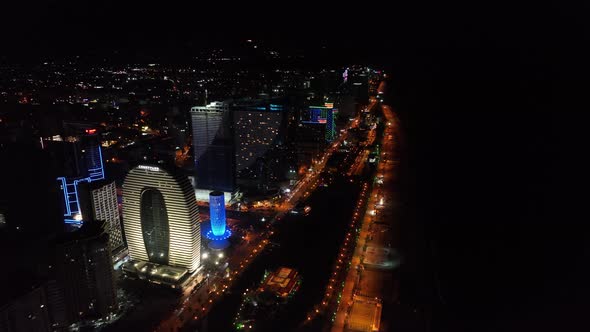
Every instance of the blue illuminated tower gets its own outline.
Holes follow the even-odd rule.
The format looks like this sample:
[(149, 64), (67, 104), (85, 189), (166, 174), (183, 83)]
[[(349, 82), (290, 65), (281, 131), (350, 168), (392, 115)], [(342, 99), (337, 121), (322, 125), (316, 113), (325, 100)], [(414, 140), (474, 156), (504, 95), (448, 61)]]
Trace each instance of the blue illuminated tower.
[(224, 234), (226, 229), (226, 221), (224, 201), (224, 196), (223, 192), (218, 192), (214, 191), (209, 194), (210, 202), (210, 213), (211, 225), (212, 231), (214, 236), (220, 236)]
[(231, 236), (231, 232), (226, 226), (226, 217), (225, 210), (224, 193), (219, 191), (214, 191), (209, 194), (210, 218), (211, 230), (207, 232), (207, 237), (212, 240), (225, 240)]

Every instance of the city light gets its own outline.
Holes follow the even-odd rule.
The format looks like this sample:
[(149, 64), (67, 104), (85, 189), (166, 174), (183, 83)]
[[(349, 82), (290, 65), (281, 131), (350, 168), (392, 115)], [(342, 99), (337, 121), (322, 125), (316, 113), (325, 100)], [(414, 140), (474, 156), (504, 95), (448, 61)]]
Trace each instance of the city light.
[(160, 171), (160, 168), (158, 167), (146, 165), (140, 165), (136, 167), (139, 169), (140, 169), (152, 171), (156, 172)]
[[(100, 124), (100, 132), (105, 131), (104, 136), (108, 136), (109, 144), (109, 159), (114, 151), (117, 162), (123, 164), (127, 162), (125, 154), (118, 154), (116, 149), (134, 145), (139, 150), (137, 158), (149, 160), (155, 165), (140, 165), (130, 172), (142, 177), (141, 181), (128, 181), (119, 191), (123, 193), (123, 202), (119, 202), (119, 208), (126, 216), (124, 220), (126, 226), (132, 218), (129, 201), (139, 206), (132, 207), (140, 212), (132, 214), (139, 216), (141, 222), (125, 229), (129, 244), (129, 255), (127, 259), (142, 259), (156, 265), (135, 264), (137, 269), (161, 276), (165, 276), (167, 280), (177, 279), (188, 280), (182, 286), (178, 285), (172, 286), (184, 292), (178, 307), (168, 312), (167, 322), (160, 323), (154, 330), (170, 330), (189, 329), (194, 330), (197, 326), (184, 325), (188, 322), (193, 323), (192, 319), (205, 319), (206, 311), (211, 307), (233, 288), (233, 284), (238, 282), (242, 283), (241, 274), (249, 268), (251, 263), (258, 259), (255, 270), (268, 263), (268, 258), (262, 257), (272, 250), (263, 249), (273, 234), (276, 223), (283, 217), (282, 223), (298, 224), (290, 221), (301, 219), (303, 214), (310, 213), (313, 206), (314, 212), (306, 221), (317, 222), (316, 207), (324, 192), (334, 193), (332, 188), (340, 188), (345, 186), (351, 190), (335, 193), (349, 196), (353, 191), (356, 198), (346, 202), (347, 219), (339, 221), (338, 240), (330, 252), (338, 254), (330, 256), (329, 268), (333, 273), (329, 275), (329, 283), (322, 279), (325, 295), (318, 302), (307, 308), (307, 312), (297, 316), (302, 320), (314, 320), (321, 314), (322, 324), (328, 321), (323, 318), (331, 316), (335, 304), (337, 309), (345, 278), (351, 264), (356, 268), (358, 264), (358, 252), (355, 247), (366, 232), (364, 227), (362, 235), (359, 234), (364, 220), (372, 219), (364, 216), (367, 212), (375, 214), (371, 207), (377, 208), (372, 197), (367, 201), (368, 192), (372, 192), (373, 182), (367, 185), (369, 173), (374, 174), (375, 170), (366, 164), (368, 154), (373, 145), (373, 140), (378, 134), (366, 130), (375, 123), (374, 114), (364, 114), (357, 116), (359, 108), (355, 109), (353, 115), (347, 113), (341, 99), (332, 103), (332, 97), (320, 96), (322, 106), (305, 108), (309, 113), (309, 120), (321, 130), (319, 136), (322, 146), (328, 146), (323, 152), (319, 149), (315, 152), (304, 151), (305, 155), (310, 157), (312, 161), (294, 160), (292, 165), (273, 165), (274, 153), (251, 153), (250, 163), (263, 154), (260, 169), (258, 163), (250, 165), (232, 165), (234, 158), (226, 158), (227, 163), (216, 163), (216, 154), (222, 154), (222, 150), (208, 151), (215, 147), (217, 138), (224, 135), (217, 122), (233, 121), (230, 116), (228, 121), (220, 114), (233, 113), (233, 107), (239, 105), (228, 105), (218, 102), (211, 103), (211, 99), (221, 95), (214, 87), (219, 85), (217, 80), (206, 76), (205, 71), (196, 76), (194, 69), (180, 69), (179, 73), (194, 73), (187, 76), (166, 69), (164, 64), (152, 64), (148, 67), (139, 65), (117, 70), (117, 79), (108, 81), (113, 83), (112, 89), (123, 89), (123, 95), (137, 95), (136, 98), (144, 98), (145, 91), (139, 91), (135, 86), (133, 91), (126, 91), (127, 87), (119, 82), (142, 81), (148, 78), (161, 80), (162, 77), (174, 86), (167, 89), (181, 93), (183, 97), (193, 100), (205, 100), (206, 107), (196, 106), (191, 108), (191, 117), (209, 115), (213, 120), (208, 120), (203, 123), (211, 126), (211, 131), (199, 128), (193, 118), (193, 126), (189, 126), (189, 122), (169, 128), (172, 119), (167, 118), (162, 126), (149, 117), (154, 104), (173, 103), (177, 95), (164, 94), (150, 86), (143, 102), (146, 107), (138, 107), (139, 116), (137, 120), (131, 120), (127, 124), (125, 118), (113, 118), (114, 124), (106, 120)], [(144, 223), (142, 214), (145, 209), (141, 202), (144, 196), (134, 197), (127, 196), (137, 183), (141, 183), (141, 190), (150, 190), (161, 185), (153, 182), (154, 178), (164, 177), (171, 169), (165, 163), (156, 161), (164, 154), (159, 142), (166, 139), (178, 130), (183, 133), (181, 140), (175, 139), (170, 142), (175, 150), (176, 156), (174, 160), (180, 169), (194, 169), (189, 185), (178, 186), (184, 191), (177, 197), (192, 197), (194, 188), (196, 199), (199, 203), (198, 209), (191, 205), (188, 209), (176, 204), (162, 204), (171, 202), (165, 197), (163, 202), (159, 202), (158, 197), (150, 199), (163, 207), (146, 206), (154, 210), (161, 209), (167, 218), (163, 218), (166, 227), (160, 227), (158, 219), (150, 223)], [(228, 197), (234, 189), (216, 188), (215, 177), (228, 178), (233, 176), (249, 180), (263, 193), (272, 193), (273, 196), (253, 197), (254, 191), (236, 192), (236, 199), (232, 192), (231, 203)], [(296, 81), (290, 82), (287, 75), (283, 82), (268, 82), (272, 85), (265, 91), (274, 91), (278, 96), (294, 84), (301, 85)], [(228, 240), (233, 232), (239, 234), (234, 238), (241, 241), (222, 241), (231, 245), (231, 249), (221, 253), (218, 248), (211, 244), (218, 240)], [(196, 266), (190, 266), (190, 262), (181, 261), (190, 272), (184, 275), (175, 275), (174, 268), (179, 260), (188, 260), (196, 258)], [(265, 149), (290, 146), (290, 137), (281, 137), (281, 142), (255, 142), (265, 146)], [(219, 52), (204, 58), (200, 55), (197, 59), (214, 64), (218, 61), (225, 60), (228, 55)], [(191, 215), (181, 216), (182, 220), (196, 223), (192, 228), (184, 227), (177, 237), (171, 235), (177, 231), (177, 225), (187, 226), (188, 222), (180, 222), (177, 216), (186, 210)], [(373, 113), (381, 119), (374, 111), (378, 106), (372, 92), (370, 104), (364, 103), (360, 108)], [(283, 175), (286, 173), (289, 177), (289, 188), (280, 189), (279, 180), (271, 178), (279, 174)], [(244, 321), (235, 320), (232, 327), (239, 329), (259, 328), (255, 324)], [(87, 81), (80, 78), (82, 89), (96, 87), (100, 84), (106, 86), (105, 82), (95, 83), (91, 79)], [(345, 126), (351, 125), (351, 130), (341, 129), (340, 116), (354, 120), (354, 125), (346, 122)], [(242, 86), (238, 86), (236, 82), (227, 82), (236, 86), (230, 92), (240, 98), (243, 91)], [(287, 246), (283, 236), (272, 239), (280, 244), (272, 243), (269, 247)], [(70, 216), (71, 220), (82, 221), (81, 211), (73, 210)], [(343, 158), (334, 166), (330, 157), (338, 153), (342, 153)], [(83, 95), (70, 98), (79, 98), (96, 99), (96, 103), (103, 103), (102, 96), (90, 97)], [(284, 106), (275, 104), (264, 105), (267, 111), (272, 109), (276, 111)], [(350, 69), (350, 81), (357, 81), (357, 69)], [(285, 112), (285, 117), (299, 126), (301, 119), (291, 118), (290, 113)], [(160, 190), (164, 197), (172, 187), (165, 183)], [(256, 124), (270, 120), (257, 117), (265, 112), (256, 112)], [(245, 172), (236, 174), (235, 170), (228, 168), (245, 166)], [(164, 238), (163, 244), (151, 249), (150, 243), (159, 241)], [(118, 110), (120, 101), (115, 100), (108, 106)], [(139, 130), (149, 131), (149, 137), (141, 138)], [(198, 238), (194, 236), (196, 229), (207, 227), (203, 232), (198, 232)], [(288, 213), (296, 209), (300, 213), (293, 217)], [(292, 248), (283, 248), (275, 252), (283, 253)], [(124, 137), (127, 130), (135, 132), (135, 134)], [(180, 142), (186, 138), (189, 142), (193, 137), (193, 144)], [(266, 166), (273, 175), (264, 175)], [(245, 72), (238, 70), (234, 76), (241, 76)], [(210, 194), (208, 202), (200, 197)], [(265, 50), (266, 46), (257, 43), (260, 49)], [(144, 183), (150, 183), (150, 188), (144, 189)], [(210, 249), (206, 252), (198, 248), (206, 248), (208, 244)], [(340, 109), (340, 113), (333, 108), (335, 103)], [(120, 130), (109, 132), (110, 128), (121, 128)], [(207, 142), (199, 147), (195, 142)], [(205, 193), (197, 194), (195, 187)], [(314, 191), (318, 185), (322, 187), (318, 192)], [(142, 150), (155, 150), (156, 146), (158, 151), (146, 152)], [(177, 153), (187, 157), (181, 160)], [(262, 106), (254, 103), (250, 108)], [(292, 326), (284, 326), (284, 330), (289, 330)], [(201, 172), (206, 167), (209, 174)], [(315, 199), (309, 201), (305, 200), (310, 196)], [(348, 148), (339, 150), (342, 144)], [(187, 174), (181, 174), (179, 178), (185, 178)], [(61, 102), (79, 103), (77, 101), (71, 102), (66, 100)], [(346, 207), (335, 205), (335, 209)], [(165, 264), (170, 264), (169, 269), (165, 268)], [(335, 117), (339, 122), (336, 128)], [(333, 234), (325, 237), (330, 240)], [(295, 171), (303, 169), (302, 174)], [(242, 302), (240, 312), (245, 306)], [(331, 188), (324, 189), (329, 183)], [(91, 129), (93, 135), (97, 129)], [(69, 196), (74, 195), (73, 188)], [(312, 254), (308, 259), (315, 259)], [(292, 232), (291, 236), (300, 233)], [(237, 188), (242, 191), (241, 184)], [(238, 147), (240, 142), (234, 142)], [(179, 161), (187, 162), (181, 165)], [(354, 239), (349, 238), (354, 233)], [(96, 81), (102, 80), (97, 76)], [(110, 104), (108, 97), (105, 101)], [(257, 219), (264, 223), (255, 222)], [(346, 233), (344, 240), (341, 236)], [(229, 123), (230, 127), (236, 123)], [(250, 292), (243, 295), (250, 296)], [(220, 190), (217, 193), (211, 190)], [(380, 204), (384, 203), (381, 197)], [(358, 130), (353, 132), (355, 126)], [(200, 95), (204, 90), (204, 96)], [(90, 109), (94, 109), (91, 103)], [(90, 133), (87, 128), (86, 133)], [(226, 213), (228, 218), (226, 223)]]

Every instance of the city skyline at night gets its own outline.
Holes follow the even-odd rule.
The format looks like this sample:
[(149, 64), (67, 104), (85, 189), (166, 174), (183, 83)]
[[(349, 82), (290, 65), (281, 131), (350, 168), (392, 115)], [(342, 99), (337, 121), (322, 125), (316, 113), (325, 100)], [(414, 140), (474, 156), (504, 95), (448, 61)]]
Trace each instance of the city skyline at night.
[(5, 4), (0, 57), (0, 272), (0, 332), (127, 331), (180, 332), (209, 331), (383, 332), (480, 331), (587, 331), (584, 309), (590, 271), (585, 264), (589, 250), (585, 190), (588, 110), (590, 30), (583, 5), (537, 3), (533, 6), (447, 2), (297, 3), (152, 3), (135, 1), (22, 1)]

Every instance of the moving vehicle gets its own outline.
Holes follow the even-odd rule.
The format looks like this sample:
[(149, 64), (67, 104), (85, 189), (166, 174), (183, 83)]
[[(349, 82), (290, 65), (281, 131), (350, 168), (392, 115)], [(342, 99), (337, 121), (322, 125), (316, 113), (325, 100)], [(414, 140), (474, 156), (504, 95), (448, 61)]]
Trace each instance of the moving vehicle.
[(292, 214), (301, 214), (305, 216), (309, 214), (311, 210), (311, 208), (309, 205), (305, 205), (301, 203), (299, 203), (289, 212)]

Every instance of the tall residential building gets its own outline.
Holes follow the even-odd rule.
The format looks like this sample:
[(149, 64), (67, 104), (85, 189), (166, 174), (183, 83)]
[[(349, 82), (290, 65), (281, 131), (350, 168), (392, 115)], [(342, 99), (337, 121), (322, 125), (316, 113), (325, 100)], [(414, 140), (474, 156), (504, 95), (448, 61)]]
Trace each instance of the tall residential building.
[(48, 286), (48, 300), (54, 323), (59, 327), (67, 326), (84, 319), (92, 319), (105, 317), (114, 312), (117, 308), (115, 281), (110, 251), (109, 236), (105, 229), (105, 223), (100, 221), (90, 221), (83, 224), (81, 228), (75, 232), (63, 234), (56, 245), (54, 263), (52, 267), (52, 280)]
[(139, 165), (131, 170), (125, 178), (123, 186), (123, 217), (125, 234), (131, 260), (149, 262), (161, 265), (184, 268), (192, 273), (200, 264), (200, 221), (194, 191), (187, 177), (172, 169), (166, 169), (159, 165)]
[(347, 84), (349, 84), (352, 93), (357, 103), (365, 105), (369, 103), (369, 76), (371, 72), (369, 68), (363, 67), (354, 67), (350, 68), (349, 67)]
[(215, 190), (227, 192), (233, 192), (235, 189), (235, 158), (231, 116), (228, 103), (215, 102), (205, 106), (191, 108), (193, 151), (195, 162), (196, 187), (199, 189)]
[(97, 181), (105, 178), (101, 147), (99, 137), (96, 133), (96, 129), (86, 129), (86, 133), (75, 136), (69, 136), (63, 141), (50, 141), (45, 144), (45, 149), (49, 151), (53, 158), (56, 168), (60, 170), (61, 176), (57, 177), (58, 184), (63, 194), (63, 204), (64, 220), (66, 223), (79, 225), (84, 221), (80, 209), (78, 189), (80, 183)]
[(3, 293), (0, 297), (0, 331), (5, 332), (48, 332), (52, 331), (48, 309), (46, 294), (43, 285), (36, 285), (24, 289), (11, 285), (11, 291)]
[(246, 107), (234, 111), (233, 114), (235, 135), (236, 157), (237, 173), (247, 168), (251, 168), (256, 165), (257, 160), (264, 157), (267, 152), (274, 147), (284, 142), (286, 131), (286, 114), (280, 105), (271, 104), (269, 105), (254, 107)]
[(123, 246), (123, 240), (120, 216), (118, 206), (116, 186), (114, 181), (100, 180), (98, 181), (81, 183), (78, 189), (81, 213), (84, 220), (98, 220), (106, 222), (107, 230), (109, 234), (110, 249), (115, 250)]
[(104, 178), (104, 170), (99, 136), (95, 134), (81, 134), (77, 136), (70, 136), (61, 141), (50, 141), (45, 143), (45, 147), (52, 155), (59, 164), (63, 176), (69, 179), (88, 179), (88, 181), (94, 181)]

